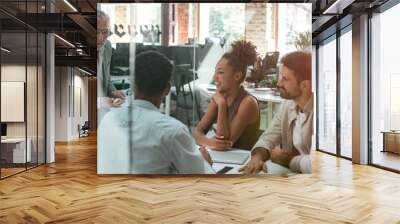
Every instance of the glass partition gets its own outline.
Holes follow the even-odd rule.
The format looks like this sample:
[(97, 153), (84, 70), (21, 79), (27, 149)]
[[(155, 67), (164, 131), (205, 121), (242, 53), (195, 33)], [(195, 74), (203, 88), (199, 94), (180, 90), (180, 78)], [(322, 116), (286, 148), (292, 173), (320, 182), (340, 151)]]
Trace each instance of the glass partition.
[(0, 7), (10, 7), (16, 11), (15, 17), (0, 12), (0, 44), (1, 50), (0, 65), (1, 97), (0, 101), (1, 121), (0, 168), (0, 179), (36, 166), (45, 162), (45, 77), (44, 73), (45, 57), (45, 38), (44, 34), (32, 27), (15, 18), (23, 18), (28, 13), (38, 13), (44, 10), (43, 5), (44, 1), (1, 1)]
[(27, 69), (27, 92), (26, 96), (27, 96), (26, 102), (27, 106), (26, 108), (27, 112), (27, 140), (28, 144), (27, 148), (29, 158), (27, 161), (27, 166), (28, 168), (36, 166), (38, 162), (38, 137), (37, 139), (38, 131), (38, 65), (38, 36), (36, 32), (27, 32), (27, 50), (28, 54)]
[[(280, 97), (276, 86), (279, 72), (278, 65), (279, 59), (287, 53), (297, 50), (311, 51), (311, 4), (231, 3), (167, 3), (141, 3), (121, 4), (103, 3), (98, 5), (99, 16), (108, 18), (97, 22), (98, 46), (99, 57), (97, 74), (98, 84), (98, 162), (98, 173), (115, 173), (119, 166), (125, 172), (142, 173), (133, 167), (149, 159), (142, 156), (148, 152), (139, 152), (143, 147), (135, 146), (135, 142), (140, 141), (143, 130), (149, 128), (136, 129), (148, 116), (144, 114), (139, 121), (130, 121), (132, 117), (138, 116), (135, 111), (139, 107), (151, 108), (156, 111), (173, 118), (177, 127), (182, 123), (187, 135), (196, 139), (185, 140), (198, 150), (196, 144), (202, 145), (196, 136), (201, 122), (207, 123), (206, 137), (214, 138), (217, 133), (217, 115), (206, 115), (208, 110), (215, 110), (216, 98), (218, 94), (227, 94), (223, 83), (231, 80), (222, 81), (224, 75), (218, 72), (223, 63), (223, 54), (232, 52), (232, 44), (248, 42), (255, 48), (244, 53), (250, 52), (250, 62), (236, 70), (237, 76), (237, 92), (254, 96), (256, 107), (255, 115), (248, 118), (255, 131), (247, 137), (253, 139), (252, 146), (262, 131), (267, 129), (271, 123), (275, 113), (284, 100)], [(153, 101), (157, 95), (150, 82), (163, 83), (161, 79), (139, 84), (142, 88), (135, 86), (137, 81), (135, 63), (139, 55), (150, 51), (154, 51), (163, 54), (173, 65), (171, 82), (160, 88), (166, 88), (162, 95), (161, 102)], [(118, 144), (112, 156), (119, 164), (115, 166), (108, 164), (110, 149), (112, 144)], [(158, 141), (158, 134), (154, 134), (150, 131), (146, 144), (154, 144), (154, 150), (159, 146), (151, 141)], [(295, 14), (300, 20), (284, 19), (281, 15)], [(157, 114), (154, 118), (147, 122), (157, 128)], [(267, 28), (276, 31), (273, 35), (267, 35)], [(164, 161), (172, 153), (157, 159)], [(240, 55), (239, 63), (248, 56)], [(234, 111), (233, 103), (229, 101), (230, 110)], [(158, 67), (154, 62), (150, 60), (145, 62)], [(152, 80), (151, 76), (156, 74), (148, 73), (147, 78)], [(145, 174), (151, 170), (140, 170)], [(180, 128), (169, 131), (172, 134)], [(145, 86), (152, 90), (144, 90)]]
[(331, 153), (336, 154), (337, 147), (336, 142), (337, 135), (336, 110), (337, 93), (336, 88), (336, 74), (337, 76), (336, 67), (336, 36), (334, 36), (319, 46), (318, 51), (318, 100), (318, 137), (317, 141), (318, 141), (317, 149)]
[(372, 32), (371, 43), (371, 65), (372, 69), (371, 76), (371, 120), (371, 130), (372, 164), (399, 171), (400, 167), (400, 104), (398, 98), (400, 91), (400, 70), (398, 64), (397, 56), (400, 49), (398, 42), (400, 35), (393, 27), (397, 27), (397, 24), (400, 18), (400, 5), (398, 4), (380, 14), (375, 14), (371, 19), (371, 28)]
[(340, 151), (341, 155), (348, 158), (352, 158), (352, 93), (352, 35), (351, 26), (349, 26), (340, 37), (340, 123), (340, 144), (341, 142)]
[(26, 63), (27, 57), (27, 50), (26, 46), (27, 36), (25, 31), (19, 33), (15, 32), (5, 33), (1, 33), (1, 44), (2, 48), (8, 51), (2, 50), (1, 63), (1, 121), (6, 130), (2, 135), (1, 147), (2, 167), (2, 178), (26, 170), (26, 161), (30, 162), (31, 155), (31, 151), (27, 150), (32, 141), (27, 141), (26, 99), (27, 83), (27, 67)]
[(37, 115), (38, 113), (37, 123), (38, 133), (37, 140), (38, 138), (37, 147), (37, 161), (39, 165), (46, 163), (46, 146), (45, 141), (46, 141), (45, 137), (46, 131), (45, 133), (46, 125), (45, 127), (46, 121), (46, 105), (45, 101), (46, 97), (46, 77), (45, 73), (46, 57), (46, 41), (45, 34), (39, 32), (38, 37), (38, 63), (37, 67), (38, 71), (37, 84), (38, 96), (37, 100), (39, 101), (37, 106), (38, 110)]

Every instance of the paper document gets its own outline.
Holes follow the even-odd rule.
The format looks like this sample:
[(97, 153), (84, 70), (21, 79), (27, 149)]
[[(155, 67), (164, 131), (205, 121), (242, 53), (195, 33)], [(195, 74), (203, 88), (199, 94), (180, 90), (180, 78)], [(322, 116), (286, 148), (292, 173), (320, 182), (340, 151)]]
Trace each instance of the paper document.
[(218, 163), (235, 164), (240, 164), (238, 165), (244, 164), (249, 157), (250, 153), (250, 151), (234, 149), (232, 149), (228, 151), (220, 151), (208, 150), (209, 153), (214, 163)]
[(211, 85), (211, 84), (207, 86), (207, 90), (210, 91), (214, 91), (218, 88), (214, 85)]

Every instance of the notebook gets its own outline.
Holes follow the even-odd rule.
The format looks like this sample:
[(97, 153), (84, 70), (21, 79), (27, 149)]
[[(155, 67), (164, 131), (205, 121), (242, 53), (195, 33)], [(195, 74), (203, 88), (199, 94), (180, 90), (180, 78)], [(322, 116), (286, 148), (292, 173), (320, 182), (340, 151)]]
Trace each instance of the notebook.
[(207, 90), (210, 91), (216, 91), (217, 87), (214, 85), (209, 84), (211, 85), (207, 86)]
[(229, 151), (222, 151), (208, 150), (209, 153), (214, 163), (237, 164), (241, 165), (246, 162), (250, 155), (250, 151), (234, 149), (230, 149)]

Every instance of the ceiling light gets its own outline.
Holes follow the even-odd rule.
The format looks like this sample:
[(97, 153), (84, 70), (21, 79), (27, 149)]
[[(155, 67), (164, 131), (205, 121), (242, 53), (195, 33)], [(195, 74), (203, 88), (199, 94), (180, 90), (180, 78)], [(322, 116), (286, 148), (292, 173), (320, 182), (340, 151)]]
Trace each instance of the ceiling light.
[(56, 34), (54, 34), (56, 37), (68, 45), (74, 48), (75, 48), (75, 45), (74, 45), (65, 39), (60, 36)]
[(82, 69), (78, 67), (78, 71), (79, 70), (82, 72), (91, 76), (92, 74), (87, 71)]
[(10, 53), (12, 51), (4, 47), (1, 47), (0, 49), (5, 52), (8, 53)]
[(342, 14), (344, 9), (346, 8), (356, 0), (337, 0), (327, 8), (322, 14)]
[(78, 11), (68, 0), (64, 0), (64, 1), (73, 11), (78, 12)]

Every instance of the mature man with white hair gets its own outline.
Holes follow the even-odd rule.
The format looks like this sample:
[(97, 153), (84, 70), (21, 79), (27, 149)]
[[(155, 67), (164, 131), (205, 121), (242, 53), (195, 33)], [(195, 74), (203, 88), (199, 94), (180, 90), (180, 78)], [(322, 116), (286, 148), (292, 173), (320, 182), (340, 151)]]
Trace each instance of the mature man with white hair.
[(122, 91), (118, 91), (112, 83), (110, 79), (110, 67), (112, 54), (112, 50), (111, 43), (107, 39), (110, 34), (109, 27), (109, 19), (108, 15), (103, 12), (99, 10), (97, 13), (97, 48), (98, 54), (97, 67), (98, 91), (98, 104), (99, 114), (98, 119), (99, 123), (103, 116), (108, 110), (111, 107), (119, 107), (124, 101), (125, 95)]

